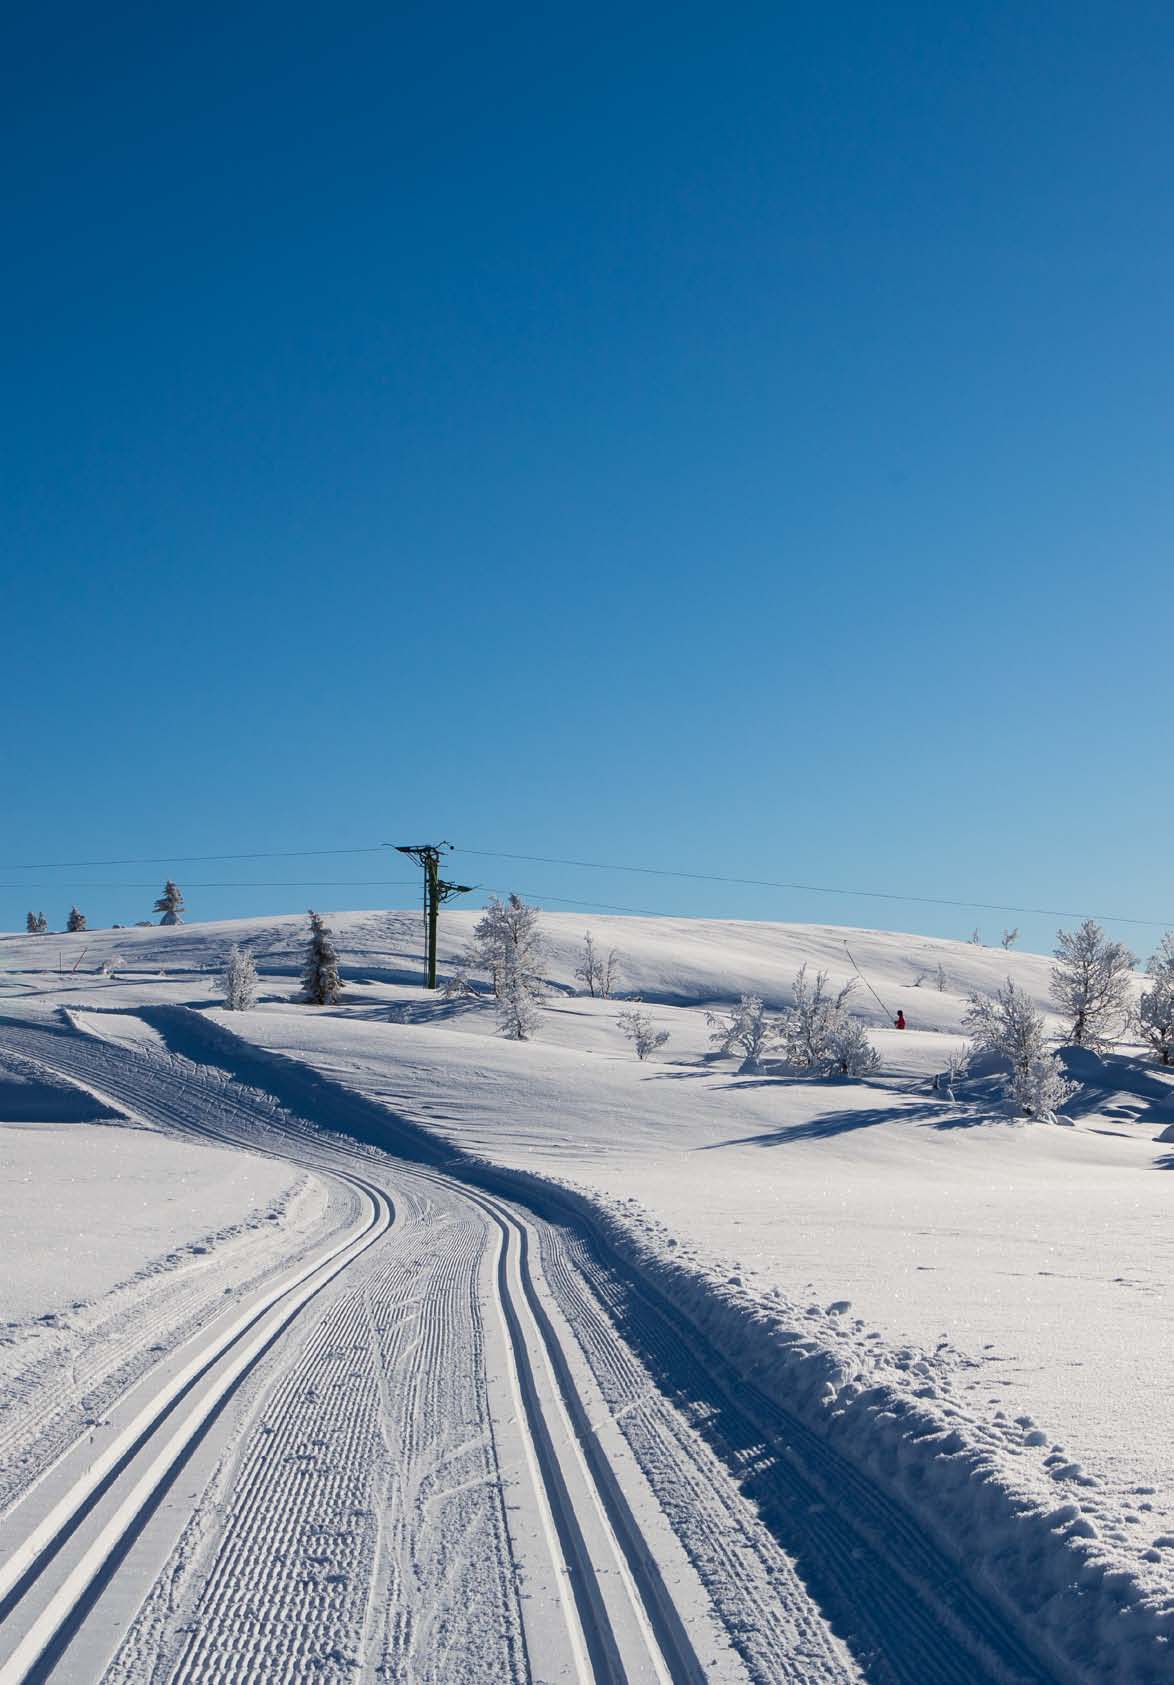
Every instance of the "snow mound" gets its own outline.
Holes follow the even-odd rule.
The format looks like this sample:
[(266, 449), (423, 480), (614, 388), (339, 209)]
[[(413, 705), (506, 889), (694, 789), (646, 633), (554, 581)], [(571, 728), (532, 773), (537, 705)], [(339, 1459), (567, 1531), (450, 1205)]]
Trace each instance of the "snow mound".
[(82, 1123), (120, 1119), (121, 1114), (83, 1089), (43, 1070), (14, 1054), (0, 1052), (0, 1124), (41, 1123)]

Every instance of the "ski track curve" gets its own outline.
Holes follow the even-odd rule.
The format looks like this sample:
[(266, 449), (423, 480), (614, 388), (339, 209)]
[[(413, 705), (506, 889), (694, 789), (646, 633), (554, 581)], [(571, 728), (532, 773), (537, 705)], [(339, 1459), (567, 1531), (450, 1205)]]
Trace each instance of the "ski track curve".
[[(677, 1604), (581, 1397), (585, 1371), (677, 1533), (730, 1641), (736, 1663), (722, 1678), (892, 1685), (1056, 1685), (992, 1602), (954, 1568), (902, 1509), (778, 1404), (733, 1373), (680, 1311), (632, 1269), (560, 1192), (499, 1173), (436, 1146), (433, 1163), (412, 1155), (419, 1133), (339, 1087), (334, 1135), (308, 1121), (316, 1107), (287, 1105), (297, 1077), (266, 1093), (255, 1062), (216, 1055), (207, 1063), (107, 1050), (58, 1031), (25, 1031), (30, 1051), (168, 1128), (200, 1133), (391, 1188), (407, 1217), (357, 1266), (267, 1391), (243, 1440), (190, 1615), (192, 1627), (161, 1678), (179, 1681), (320, 1678), (446, 1678), (463, 1632), (421, 1631), (428, 1608), (452, 1611), (452, 1595), (420, 1596), (440, 1562), (458, 1593), (497, 1583), (499, 1606), (481, 1612), (488, 1643), (466, 1679), (533, 1678), (513, 1527), (495, 1470), (494, 1429), (475, 1372), (485, 1361), (477, 1279), (492, 1279), (528, 1440), (563, 1559), (567, 1678), (685, 1683), (716, 1676)], [(419, 1517), (455, 1506), (456, 1522), (428, 1535)], [(325, 1388), (335, 1406), (325, 1438), (314, 1426)], [(324, 1455), (316, 1502), (306, 1465), (312, 1450)], [(382, 1117), (386, 1152), (360, 1139)], [(328, 1080), (316, 1076), (305, 1097), (320, 1102)]]
[[(243, 1379), (298, 1313), (361, 1253), (376, 1242), (392, 1220), (392, 1207), (380, 1190), (351, 1181), (367, 1195), (368, 1209), (358, 1230), (309, 1263), (300, 1264), (205, 1345), (197, 1345), (177, 1373), (169, 1374), (88, 1465), (78, 1469), (51, 1507), (9, 1551), (0, 1570), (0, 1685), (21, 1685), (48, 1675), (193, 1445)], [(20, 1527), (23, 1505), (5, 1517), (10, 1531)]]

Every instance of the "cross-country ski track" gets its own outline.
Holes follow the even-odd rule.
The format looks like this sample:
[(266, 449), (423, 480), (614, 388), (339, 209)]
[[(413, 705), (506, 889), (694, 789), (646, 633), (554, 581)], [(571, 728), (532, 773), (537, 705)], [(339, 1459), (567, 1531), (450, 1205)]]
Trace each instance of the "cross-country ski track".
[(1033, 1652), (996, 1601), (962, 1574), (899, 1506), (783, 1408), (733, 1372), (681, 1310), (622, 1260), (559, 1192), (481, 1167), (382, 1108), (286, 1061), (258, 1055), (180, 1008), (61, 1025), (5, 1021), (5, 1046), (151, 1126), (276, 1155), (349, 1188), (354, 1207), (348, 1227), (230, 1309), (134, 1383), (101, 1430), (60, 1455), (0, 1518), (0, 1685), (31, 1681), (468, 1680), (873, 1682), (877, 1685), (1058, 1685), (1064, 1674)]

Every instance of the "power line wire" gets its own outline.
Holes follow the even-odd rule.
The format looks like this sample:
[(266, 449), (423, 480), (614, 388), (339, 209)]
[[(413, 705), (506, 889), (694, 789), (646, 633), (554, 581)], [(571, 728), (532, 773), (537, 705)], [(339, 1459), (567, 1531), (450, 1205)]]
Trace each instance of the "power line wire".
[(1174, 927), (1174, 919), (1157, 920), (1119, 915), (1091, 914), (1062, 909), (1001, 904), (950, 898), (910, 895), (894, 892), (868, 891), (782, 880), (763, 880), (636, 865), (594, 862), (465, 848), (457, 844), (453, 852), (486, 858), (552, 864), (588, 869), (658, 876), (739, 886), (792, 890), (849, 897), (880, 899), (896, 902), (1079, 919), (1090, 917), (1109, 923), (1119, 923), (1166, 928)]
[[(417, 887), (411, 880), (280, 880), (276, 881), (242, 880), (199, 881), (185, 880), (186, 889), (199, 889), (211, 887), (252, 888), (284, 888)], [(59, 891), (128, 889), (143, 890), (159, 889), (157, 880), (149, 882), (106, 882), (88, 883), (0, 885), (0, 891), (22, 891), (55, 892)]]
[[(474, 857), (557, 865), (581, 869), (645, 875), (689, 881), (888, 901), (898, 903), (1075, 919), (1093, 917), (1104, 922), (1162, 929), (1174, 927), (1174, 919), (1154, 919), (1121, 915), (1091, 914), (1072, 910), (829, 886), (790, 880), (767, 880), (632, 864), (624, 864), (459, 847), (454, 852)], [(32, 863), (0, 866), (0, 872), (79, 869), (128, 865), (170, 865), (230, 861), (338, 857), (382, 852), (383, 844), (344, 848), (166, 856), (100, 860)], [(407, 886), (396, 880), (372, 880), (341, 884), (326, 880), (293, 880), (285, 882), (253, 883), (231, 881), (198, 883), (190, 887), (282, 888)], [(2, 891), (121, 888), (151, 888), (146, 884), (23, 885), (0, 885)], [(548, 895), (544, 898), (586, 908), (660, 916), (673, 916), (645, 910)]]
[(158, 857), (153, 857), (0, 865), (0, 872), (43, 870), (63, 870), (163, 864), (168, 865), (246, 860), (307, 858), (382, 852), (382, 845), (368, 845), (363, 847), (286, 851), (266, 851), (188, 856), (174, 854)]

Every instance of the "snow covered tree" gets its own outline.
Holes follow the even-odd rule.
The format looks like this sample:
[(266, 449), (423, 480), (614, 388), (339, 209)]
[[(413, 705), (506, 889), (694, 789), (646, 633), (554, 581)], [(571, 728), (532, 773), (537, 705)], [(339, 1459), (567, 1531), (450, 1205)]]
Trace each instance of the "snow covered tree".
[(585, 984), (591, 996), (606, 999), (611, 998), (617, 981), (621, 956), (613, 947), (604, 956), (596, 949), (591, 935), (588, 931), (584, 937), (584, 946), (581, 960), (573, 975)]
[(946, 1090), (951, 1101), (955, 1100), (954, 1088), (966, 1071), (974, 1051), (971, 1043), (964, 1043), (960, 1046), (952, 1049), (946, 1055), (945, 1071), (933, 1076), (932, 1087), (934, 1091)]
[(784, 1056), (788, 1064), (795, 1070), (816, 1074), (826, 1071), (834, 1059), (833, 1034), (854, 986), (851, 980), (834, 996), (829, 990), (827, 972), (817, 972), (814, 985), (808, 981), (806, 962), (796, 975), (793, 986), (793, 1005), (782, 1015), (781, 1028)]
[(864, 1025), (847, 1012), (846, 1004), (854, 988), (853, 979), (834, 994), (829, 990), (827, 973), (817, 972), (813, 985), (808, 979), (805, 963), (796, 975), (793, 986), (793, 1005), (782, 1017), (781, 1028), (784, 1057), (791, 1068), (804, 1074), (824, 1076), (840, 1075), (863, 1076), (878, 1068), (879, 1057), (869, 1041)]
[(983, 946), (980, 928), (976, 927), (973, 931), (970, 938), (970, 943), (973, 945)]
[(454, 1000), (469, 998), (475, 996), (475, 990), (468, 976), (467, 965), (462, 960), (451, 975), (447, 977), (442, 987), (442, 992), (445, 999)]
[(73, 933), (84, 932), (88, 926), (85, 915), (81, 913), (77, 907), (72, 906), (67, 922), (67, 931)]
[(865, 1076), (878, 1069), (880, 1062), (879, 1055), (870, 1042), (864, 1024), (844, 1011), (840, 1010), (833, 1014), (828, 1037), (831, 1074), (846, 1076)]
[(538, 924), (539, 909), (530, 906), (512, 892), (504, 904), (496, 896), (491, 898), (474, 929), (471, 962), (489, 971), (495, 995), (500, 997), (507, 973), (511, 972), (534, 981), (534, 997), (541, 993), (540, 970), (545, 950)]
[(946, 992), (947, 986), (947, 979), (943, 964), (939, 963), (936, 970), (935, 979), (935, 986), (939, 992)]
[(728, 1054), (740, 1049), (743, 1056), (741, 1070), (748, 1072), (755, 1072), (774, 1034), (773, 1027), (767, 1018), (762, 998), (754, 994), (743, 994), (736, 1010), (729, 1016), (706, 1012), (706, 1021), (712, 1028), (711, 1043), (723, 1053)]
[(321, 915), (310, 909), (309, 915), (311, 931), (303, 973), (303, 996), (309, 1002), (321, 1005), (337, 1003), (343, 987), (339, 972), (338, 955), (332, 940), (332, 932), (326, 925)]
[(48, 925), (46, 916), (42, 910), (37, 914), (36, 931), (40, 934), (48, 933)]
[(255, 1005), (258, 981), (256, 966), (252, 954), (235, 944), (230, 951), (224, 975), (225, 1009), (235, 1011), (249, 1010)]
[(523, 966), (521, 953), (517, 949), (504, 953), (497, 989), (497, 1015), (499, 1028), (507, 1038), (519, 1041), (527, 1039), (537, 1030), (540, 1019), (539, 1004), (543, 992), (540, 978)]
[(1067, 1020), (1066, 1042), (1098, 1051), (1110, 1045), (1128, 1012), (1131, 974), (1135, 959), (1124, 944), (1110, 940), (1096, 922), (1089, 918), (1074, 932), (1059, 931), (1055, 955), (1059, 963), (1052, 970), (1051, 996), (1059, 1013)]
[(1011, 1070), (1005, 1092), (1018, 1113), (1035, 1117), (1051, 1118), (1076, 1089), (1064, 1076), (1057, 1055), (1048, 1049), (1045, 1020), (1028, 995), (1010, 980), (992, 997), (971, 994), (963, 1023), (977, 1047), (1008, 1061)]
[(162, 894), (154, 904), (154, 911), (161, 914), (160, 924), (169, 926), (182, 923), (182, 916), (185, 909), (182, 893), (174, 882), (167, 880)]
[(668, 1043), (670, 1033), (665, 1030), (656, 1031), (650, 1014), (634, 1008), (618, 1015), (617, 1023), (623, 1034), (633, 1043), (638, 1059), (642, 1062), (652, 1053)]
[(1174, 932), (1166, 932), (1157, 953), (1149, 959), (1146, 976), (1150, 986), (1143, 990), (1133, 1020), (1134, 1025), (1164, 1066), (1174, 1063)]
[(1012, 929), (1004, 929), (1002, 934), (1001, 943), (1002, 948), (1006, 951), (1010, 950), (1019, 937), (1020, 933), (1019, 928), (1016, 927)]

